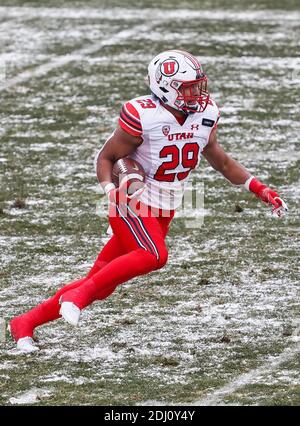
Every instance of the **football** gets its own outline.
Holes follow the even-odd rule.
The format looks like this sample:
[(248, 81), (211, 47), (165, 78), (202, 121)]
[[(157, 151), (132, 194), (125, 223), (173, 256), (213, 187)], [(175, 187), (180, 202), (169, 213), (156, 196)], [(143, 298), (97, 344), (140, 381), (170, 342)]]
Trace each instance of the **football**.
[(145, 172), (143, 168), (139, 162), (128, 157), (118, 160), (114, 165), (112, 171), (112, 181), (116, 187), (124, 186), (124, 188), (126, 184), (128, 195), (131, 195), (137, 191), (144, 187), (145, 177)]

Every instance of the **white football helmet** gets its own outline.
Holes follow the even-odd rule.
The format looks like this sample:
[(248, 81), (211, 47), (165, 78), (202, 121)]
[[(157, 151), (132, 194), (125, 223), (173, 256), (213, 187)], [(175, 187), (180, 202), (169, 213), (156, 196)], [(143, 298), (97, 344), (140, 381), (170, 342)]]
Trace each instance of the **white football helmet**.
[(161, 53), (154, 57), (150, 63), (148, 69), (148, 78), (151, 91), (164, 103), (175, 109), (186, 112), (203, 112), (208, 104), (209, 98), (209, 94), (207, 90), (207, 78), (198, 60), (192, 55), (186, 51), (174, 50), (170, 50)]

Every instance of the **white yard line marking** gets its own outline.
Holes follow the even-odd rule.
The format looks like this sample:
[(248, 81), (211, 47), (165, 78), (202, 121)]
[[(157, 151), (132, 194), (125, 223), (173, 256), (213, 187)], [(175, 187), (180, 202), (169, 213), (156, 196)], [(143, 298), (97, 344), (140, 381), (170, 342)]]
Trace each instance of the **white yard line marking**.
[(288, 361), (292, 360), (300, 351), (300, 346), (299, 344), (293, 347), (287, 348), (276, 358), (270, 358), (268, 362), (257, 368), (237, 377), (237, 378), (221, 388), (217, 390), (210, 395), (191, 404), (197, 406), (210, 406), (219, 405), (223, 398), (234, 393), (235, 391), (244, 386), (253, 383), (260, 375), (264, 375), (271, 372), (281, 364)]
[(21, 83), (23, 83), (33, 78), (44, 76), (51, 71), (69, 63), (75, 61), (83, 60), (87, 56), (95, 53), (105, 46), (118, 44), (117, 43), (124, 39), (129, 39), (139, 33), (143, 33), (145, 31), (149, 31), (154, 23), (152, 25), (140, 24), (135, 26), (130, 29), (123, 30), (116, 35), (87, 47), (74, 51), (73, 53), (56, 58), (49, 62), (38, 66), (32, 70), (22, 72), (15, 77), (5, 81), (0, 87), (0, 93)]

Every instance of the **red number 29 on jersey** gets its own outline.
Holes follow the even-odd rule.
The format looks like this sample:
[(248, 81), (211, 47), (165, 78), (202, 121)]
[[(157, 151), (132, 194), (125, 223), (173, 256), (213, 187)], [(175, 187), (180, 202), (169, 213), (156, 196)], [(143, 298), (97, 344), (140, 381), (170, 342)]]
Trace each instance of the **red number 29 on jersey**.
[[(174, 182), (176, 177), (180, 181), (186, 178), (189, 174), (197, 165), (198, 161), (199, 149), (199, 145), (196, 143), (188, 143), (180, 148), (176, 145), (165, 146), (160, 152), (159, 155), (160, 158), (164, 158), (171, 157), (168, 161), (163, 162), (158, 168), (153, 178), (159, 181)], [(180, 164), (188, 170), (182, 172), (173, 172)]]

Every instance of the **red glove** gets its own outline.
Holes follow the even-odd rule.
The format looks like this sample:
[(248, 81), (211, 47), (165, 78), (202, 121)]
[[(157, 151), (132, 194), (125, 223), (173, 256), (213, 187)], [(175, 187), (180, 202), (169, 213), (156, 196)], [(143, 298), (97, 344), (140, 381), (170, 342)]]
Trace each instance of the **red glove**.
[(259, 198), (264, 202), (270, 205), (273, 205), (272, 213), (280, 217), (289, 210), (285, 202), (281, 199), (277, 193), (266, 186), (256, 179), (256, 178), (252, 176), (246, 181), (245, 186), (248, 190), (252, 192)]

